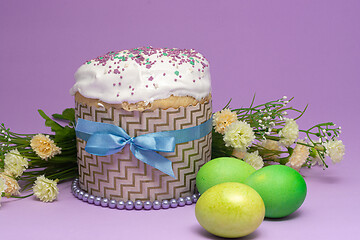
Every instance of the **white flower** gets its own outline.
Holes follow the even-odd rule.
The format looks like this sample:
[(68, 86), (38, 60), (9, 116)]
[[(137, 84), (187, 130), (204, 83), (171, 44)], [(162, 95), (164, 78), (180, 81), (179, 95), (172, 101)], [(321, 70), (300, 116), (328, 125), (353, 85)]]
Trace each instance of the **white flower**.
[(291, 119), (285, 118), (285, 123), (286, 123), (283, 129), (281, 131), (280, 129), (279, 135), (281, 138), (279, 142), (285, 146), (289, 146), (292, 145), (299, 136), (299, 130), (298, 125), (294, 119)]
[(54, 201), (57, 197), (59, 190), (57, 186), (57, 180), (52, 180), (48, 179), (43, 175), (38, 177), (34, 184), (33, 189), (34, 195), (39, 199), (44, 202), (50, 202)]
[(345, 153), (345, 147), (341, 140), (334, 139), (324, 143), (324, 147), (326, 148), (326, 155), (328, 155), (331, 159), (334, 164), (339, 162), (342, 160)]
[(235, 122), (226, 127), (223, 139), (224, 139), (225, 143), (226, 146), (230, 146), (241, 151), (245, 151), (248, 146), (254, 141), (255, 137), (254, 133), (250, 125), (247, 123), (243, 121), (235, 121)]
[(45, 160), (49, 159), (47, 158), (51, 158), (55, 155), (61, 153), (61, 148), (57, 147), (53, 140), (50, 139), (49, 135), (37, 134), (31, 139), (30, 144), (30, 145), (37, 155), (41, 158)]
[(252, 166), (257, 170), (262, 168), (264, 165), (263, 159), (259, 156), (258, 151), (257, 151), (250, 153), (246, 153), (244, 159), (244, 161), (251, 165)]
[(6, 186), (5, 181), (1, 176), (0, 178), (0, 207), (1, 205), (1, 199), (2, 195), (5, 191), (7, 187)]
[(6, 155), (4, 159), (4, 163), (5, 165), (4, 169), (6, 173), (14, 177), (17, 177), (22, 175), (24, 170), (27, 168), (28, 168), (28, 160), (20, 155), (19, 151), (16, 149), (14, 150), (12, 150), (8, 153)]
[[(309, 147), (300, 144), (296, 144), (292, 154), (289, 159), (288, 166), (289, 166), (297, 170), (299, 170), (306, 161), (309, 155)], [(304, 143), (304, 141), (300, 140), (299, 139), (298, 143)]]

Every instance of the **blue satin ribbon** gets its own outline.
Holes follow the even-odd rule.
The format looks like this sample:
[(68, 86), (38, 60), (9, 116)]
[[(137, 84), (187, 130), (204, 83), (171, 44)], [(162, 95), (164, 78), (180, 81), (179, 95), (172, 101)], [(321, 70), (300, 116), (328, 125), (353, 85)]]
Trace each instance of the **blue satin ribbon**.
[(112, 124), (89, 121), (79, 118), (75, 129), (77, 137), (87, 142), (86, 144), (85, 151), (91, 154), (99, 156), (104, 156), (113, 154), (122, 150), (126, 144), (130, 144), (130, 150), (136, 158), (149, 165), (175, 178), (175, 177), (172, 167), (172, 162), (168, 159), (155, 152), (155, 151), (164, 152), (174, 152), (176, 144), (187, 142), (202, 138), (211, 132), (212, 128), (212, 121), (210, 119), (200, 125), (184, 129), (169, 131), (150, 133), (131, 138), (122, 128)]

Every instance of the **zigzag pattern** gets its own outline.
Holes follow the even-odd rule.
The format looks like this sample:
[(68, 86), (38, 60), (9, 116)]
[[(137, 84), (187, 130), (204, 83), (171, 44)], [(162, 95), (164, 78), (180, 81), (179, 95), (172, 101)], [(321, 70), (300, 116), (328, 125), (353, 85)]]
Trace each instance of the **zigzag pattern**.
[[(91, 155), (85, 151), (86, 142), (80, 139), (77, 139), (79, 173), (80, 186), (85, 190), (91, 194), (117, 200), (140, 200), (144, 201), (149, 200), (153, 201), (188, 196), (196, 192), (195, 179), (199, 168), (211, 159), (211, 133), (204, 137), (187, 143), (178, 144), (175, 151), (170, 153), (159, 153), (172, 161), (175, 175), (175, 179), (150, 166), (136, 159), (130, 151), (129, 146), (126, 146), (122, 151), (112, 155), (103, 157)], [(138, 136), (147, 133), (182, 129), (198, 125), (210, 119), (212, 113), (211, 102), (208, 103), (174, 109), (157, 109), (153, 111), (148, 110), (143, 112), (135, 111), (130, 112), (112, 108), (96, 108), (77, 103), (75, 109), (77, 118), (83, 118), (89, 120), (114, 124), (121, 127), (131, 136)]]

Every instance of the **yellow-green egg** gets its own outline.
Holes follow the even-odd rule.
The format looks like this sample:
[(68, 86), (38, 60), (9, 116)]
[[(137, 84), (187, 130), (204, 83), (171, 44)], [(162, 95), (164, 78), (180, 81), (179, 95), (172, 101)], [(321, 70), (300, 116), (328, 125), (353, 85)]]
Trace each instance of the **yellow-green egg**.
[(263, 221), (265, 212), (265, 207), (263, 201), (258, 193), (253, 189), (245, 184), (232, 182), (218, 184), (210, 188), (202, 195), (201, 195), (196, 204), (195, 213), (197, 219), (201, 226), (214, 235), (227, 238), (236, 238), (248, 235), (257, 229)]
[(282, 165), (271, 165), (263, 168), (253, 173), (244, 182), (244, 183), (256, 190), (262, 198), (264, 202), (266, 211), (265, 216), (269, 218), (279, 218), (284, 217), (296, 211), (301, 206), (305, 199), (307, 191), (306, 183), (302, 176), (295, 170), (289, 167)]
[(256, 171), (254, 167), (243, 161), (235, 158), (227, 157), (220, 157), (222, 158), (217, 158), (210, 161), (203, 165), (200, 169), (196, 177), (196, 185), (198, 190), (201, 194), (211, 187), (221, 183), (230, 182), (234, 182), (243, 183), (246, 178)]

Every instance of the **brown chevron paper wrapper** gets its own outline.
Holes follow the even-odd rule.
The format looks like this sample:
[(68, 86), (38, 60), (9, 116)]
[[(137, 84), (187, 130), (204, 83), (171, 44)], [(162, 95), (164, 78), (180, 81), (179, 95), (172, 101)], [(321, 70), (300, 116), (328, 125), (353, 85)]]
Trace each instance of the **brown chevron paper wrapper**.
[[(196, 190), (195, 183), (196, 174), (201, 166), (211, 159), (211, 132), (208, 135), (200, 139), (176, 145), (176, 152), (166, 153), (160, 152), (158, 153), (172, 161), (175, 179), (152, 167), (135, 158), (131, 152), (127, 144), (123, 150), (115, 154), (107, 156), (97, 156), (90, 154), (85, 151), (86, 142), (80, 139), (77, 139), (79, 178), (80, 187), (90, 194), (117, 200), (140, 200), (144, 201), (148, 200), (152, 201), (184, 197), (194, 194)], [(81, 118), (93, 121), (113, 124), (122, 127), (132, 138), (143, 134), (155, 132), (183, 129), (199, 125), (210, 119), (212, 113), (211, 100), (203, 104), (199, 103), (195, 106), (182, 107), (175, 109), (162, 109), (139, 111), (128, 111), (121, 109), (88, 106), (82, 103), (76, 102), (76, 118)]]

